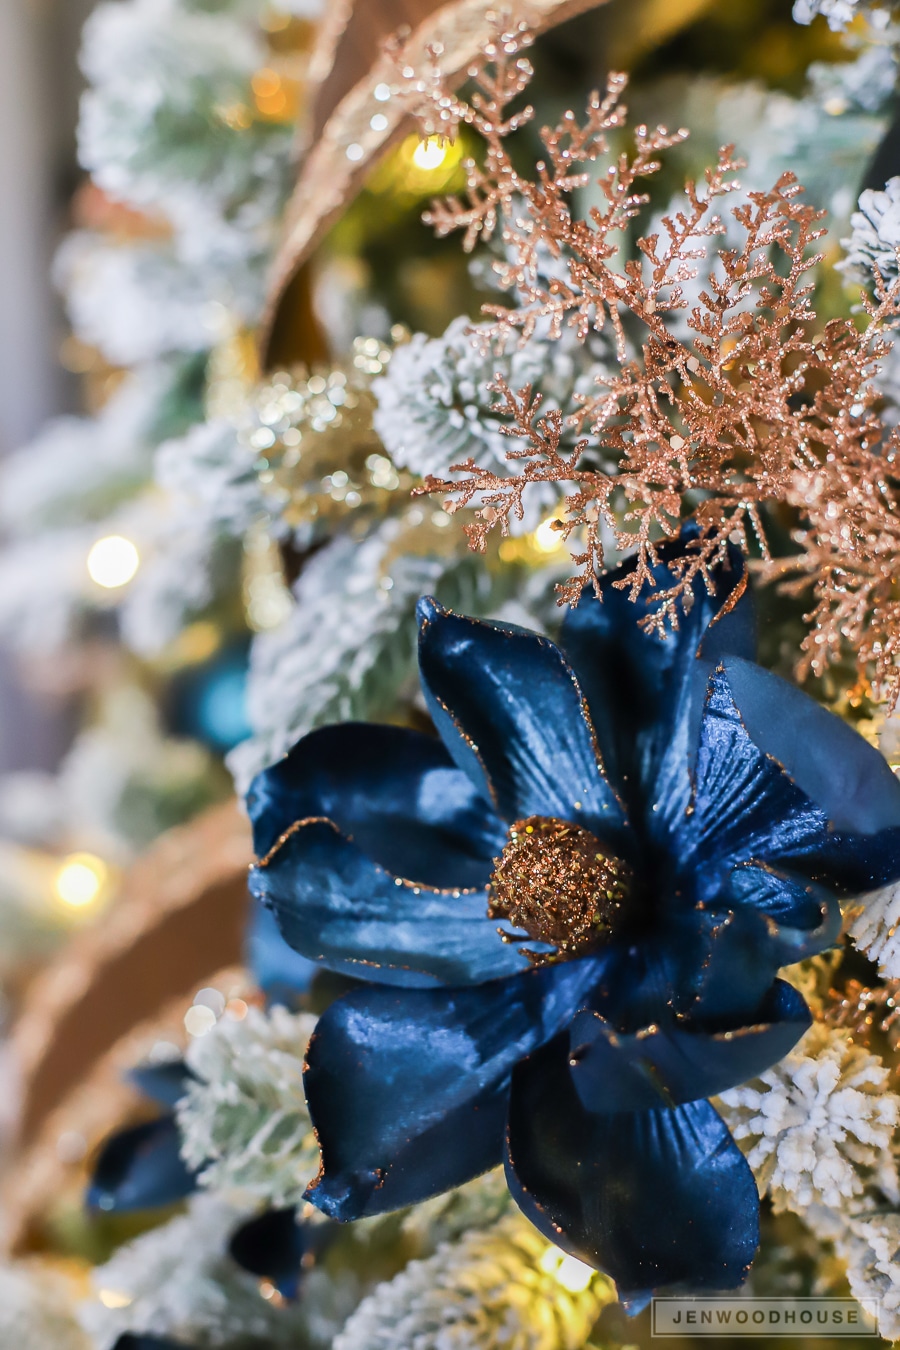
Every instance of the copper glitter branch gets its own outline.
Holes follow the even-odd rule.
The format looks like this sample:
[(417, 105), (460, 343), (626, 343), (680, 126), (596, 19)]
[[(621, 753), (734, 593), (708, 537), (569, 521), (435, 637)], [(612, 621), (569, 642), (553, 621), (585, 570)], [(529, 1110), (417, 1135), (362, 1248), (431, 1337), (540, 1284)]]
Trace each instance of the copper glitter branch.
[[(508, 419), (500, 431), (525, 443), (506, 452), (510, 460), (523, 462), (523, 472), (512, 479), (489, 470), (480, 469), (471, 458), (451, 466), (450, 471), (467, 475), (461, 482), (428, 475), (414, 491), (414, 495), (446, 494), (444, 507), (450, 514), (469, 506), (476, 497), (481, 505), (474, 519), (464, 527), (471, 546), (480, 553), (485, 550), (487, 534), (498, 524), (503, 535), (508, 535), (510, 516), (521, 520), (524, 514), (523, 493), (533, 483), (573, 480), (586, 476), (574, 467), (587, 445), (583, 439), (568, 452), (561, 451), (563, 415), (556, 409), (540, 416), (542, 397), (534, 394), (530, 385), (515, 393), (501, 377), (490, 386), (498, 396), (495, 413)], [(568, 528), (567, 523), (559, 522), (564, 533)]]
[(900, 438), (895, 430), (887, 433), (874, 407), (877, 397), (871, 383), (873, 373), (889, 347), (882, 333), (900, 317), (900, 279), (887, 287), (879, 277), (875, 302), (865, 302), (869, 323), (862, 336), (851, 326), (833, 320), (816, 344), (826, 381), (817, 393), (808, 430), (810, 443), (818, 439), (817, 452), (791, 477), (784, 498), (797, 508), (802, 521), (794, 536), (799, 552), (762, 568), (765, 577), (779, 580), (783, 591), (798, 593), (811, 589), (813, 599), (797, 673), (821, 675), (848, 648), (855, 652), (861, 672), (871, 671), (877, 694), (895, 704), (900, 690), (900, 597), (896, 583), (900, 569), (900, 484), (897, 471)]
[[(468, 199), (433, 204), (428, 218), (440, 234), (462, 229), (467, 249), (501, 230), (506, 259), (495, 263), (501, 285), (517, 295), (515, 307), (489, 306), (485, 346), (553, 340), (570, 327), (582, 342), (610, 326), (617, 366), (561, 411), (544, 413), (530, 388), (516, 393), (498, 381), (496, 411), (510, 440), (510, 475), (499, 474), (468, 460), (418, 489), (445, 495), (447, 509), (476, 508), (466, 532), (473, 547), (483, 549), (488, 532), (522, 518), (532, 483), (556, 482), (565, 493), (554, 526), (570, 544), (578, 572), (559, 588), (560, 602), (574, 602), (605, 564), (603, 534), (610, 531), (618, 549), (637, 552), (636, 568), (625, 584), (632, 599), (652, 602), (640, 622), (660, 632), (676, 623), (698, 577), (706, 586), (730, 543), (761, 558), (762, 574), (793, 590), (812, 589), (808, 632), (798, 669), (819, 674), (849, 646), (890, 697), (900, 689), (900, 625), (897, 439), (879, 420), (871, 377), (887, 347), (881, 334), (900, 317), (899, 282), (888, 288), (879, 279), (862, 333), (848, 318), (834, 319), (818, 332), (811, 300), (824, 214), (805, 202), (794, 174), (785, 172), (769, 190), (740, 193), (724, 223), (716, 208), (740, 191), (733, 147), (724, 147), (700, 184), (686, 183), (683, 203), (664, 216), (657, 230), (636, 240), (637, 256), (619, 263), (622, 234), (649, 204), (644, 181), (660, 168), (660, 156), (688, 133), (636, 127), (632, 152), (611, 153), (609, 133), (625, 126), (624, 76), (611, 75), (604, 95), (593, 95), (580, 122), (571, 112), (541, 135), (544, 155), (529, 178), (516, 169), (504, 142), (532, 113), (510, 111), (528, 85), (530, 34), (511, 26), (486, 48), (469, 103), (444, 86), (435, 52), (431, 71), (415, 82), (425, 130), (452, 133), (465, 122), (486, 142), (482, 165), (468, 162)], [(673, 537), (686, 517), (696, 520), (701, 533), (664, 588), (654, 584), (658, 540)], [(767, 546), (764, 507), (777, 504), (797, 512), (796, 556), (774, 561)], [(573, 194), (594, 177), (602, 199), (583, 220), (573, 214)], [(687, 288), (709, 259), (705, 284), (691, 299)], [(583, 435), (575, 450), (560, 450), (564, 433)], [(556, 263), (549, 278), (540, 264), (549, 256)]]
[[(418, 121), (424, 135), (454, 138), (461, 124), (469, 125), (487, 143), (485, 169), (466, 159), (467, 206), (455, 198), (435, 202), (425, 218), (440, 236), (464, 230), (463, 249), (470, 252), (479, 240), (492, 238), (502, 214), (508, 213), (519, 184), (505, 151), (505, 139), (534, 118), (530, 105), (512, 114), (508, 108), (526, 90), (534, 73), (529, 61), (521, 54), (534, 40), (526, 26), (519, 22), (499, 33), (483, 50), (484, 62), (468, 71), (476, 86), (469, 102), (462, 100), (445, 83), (440, 68), (441, 48), (429, 47), (431, 63), (424, 78), (416, 78), (416, 71), (402, 65), (402, 47), (397, 54), (402, 78), (407, 82), (408, 92), (418, 99)], [(508, 185), (506, 192), (498, 191), (497, 184), (502, 180)]]

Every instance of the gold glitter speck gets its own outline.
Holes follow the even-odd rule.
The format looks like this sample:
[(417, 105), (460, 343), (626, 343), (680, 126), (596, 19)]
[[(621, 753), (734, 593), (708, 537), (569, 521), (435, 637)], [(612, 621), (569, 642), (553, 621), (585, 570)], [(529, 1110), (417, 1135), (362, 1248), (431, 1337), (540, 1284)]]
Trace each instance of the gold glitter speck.
[[(523, 953), (536, 965), (584, 954), (603, 944), (614, 933), (630, 890), (632, 873), (627, 863), (605, 851), (600, 839), (582, 827), (556, 818), (536, 816), (516, 822), (510, 829), (507, 844), (495, 862), (489, 890), (489, 916), (506, 920), (534, 940), (555, 949), (543, 954), (523, 949)], [(506, 941), (523, 941), (521, 937), (503, 933)]]

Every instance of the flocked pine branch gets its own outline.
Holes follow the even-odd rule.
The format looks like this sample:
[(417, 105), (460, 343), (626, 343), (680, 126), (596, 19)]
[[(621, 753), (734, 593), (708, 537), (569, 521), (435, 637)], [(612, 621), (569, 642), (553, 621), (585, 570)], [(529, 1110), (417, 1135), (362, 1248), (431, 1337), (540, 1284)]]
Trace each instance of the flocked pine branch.
[[(857, 947), (872, 961), (878, 965), (880, 975), (889, 981), (900, 981), (900, 885), (895, 884), (881, 888), (862, 897), (857, 911), (853, 915), (849, 931)], [(892, 992), (900, 997), (900, 987)]]
[(891, 1067), (869, 1048), (880, 1035), (883, 1050), (896, 1047), (895, 988), (866, 989), (851, 979), (840, 993), (832, 989), (827, 1004), (815, 1010), (817, 1021), (791, 1053), (757, 1079), (722, 1094), (717, 1105), (777, 1212), (794, 1211), (818, 1238), (832, 1243), (838, 1259), (845, 1263), (851, 1292), (877, 1319), (879, 1333), (888, 1341), (900, 1335), (900, 1264), (896, 1258), (900, 1219), (898, 1212), (897, 1134), (900, 1106)]
[(511, 1212), (490, 1229), (470, 1232), (456, 1242), (443, 1243), (431, 1258), (413, 1261), (391, 1281), (383, 1283), (361, 1303), (333, 1344), (335, 1350), (456, 1350), (580, 1350), (605, 1304), (614, 1301), (613, 1285), (603, 1276), (580, 1267), (572, 1280), (561, 1253), (557, 1253), (518, 1212)]
[(186, 1212), (118, 1247), (107, 1264), (95, 1267), (92, 1277), (94, 1296), (81, 1305), (80, 1319), (97, 1350), (114, 1350), (122, 1336), (169, 1338), (188, 1347), (265, 1347), (269, 1350), (303, 1350), (305, 1321), (302, 1303), (281, 1303), (261, 1297), (258, 1278), (237, 1265), (228, 1252), (230, 1238), (252, 1212), (232, 1205), (220, 1196), (202, 1194), (191, 1197)]
[(193, 1040), (186, 1057), (192, 1077), (177, 1110), (184, 1160), (198, 1173), (198, 1184), (214, 1191), (233, 1191), (280, 1208), (298, 1204), (318, 1167), (319, 1153), (302, 1086), (303, 1058), (316, 1021), (309, 1013), (293, 1014), (277, 1004), (266, 1015), (252, 1006), (242, 1021), (226, 1016), (206, 1036)]
[(768, 1192), (776, 1211), (792, 1210), (803, 1215), (810, 1207), (822, 1206), (839, 1212), (848, 1202), (858, 1201), (874, 1185), (894, 1204), (898, 1198), (897, 1166), (890, 1148), (900, 1116), (900, 1100), (890, 1088), (890, 1074), (879, 1058), (853, 1042), (844, 1029), (817, 1022), (793, 1051), (757, 1079), (721, 1094), (718, 1107), (753, 1169), (760, 1187)]
[[(658, 540), (675, 535), (685, 517), (695, 519), (700, 532), (641, 622), (658, 631), (677, 622), (679, 601), (689, 605), (695, 580), (706, 582), (730, 542), (760, 555), (770, 575), (794, 572), (793, 585), (812, 588), (811, 626), (801, 665), (819, 674), (848, 642), (889, 691), (896, 687), (899, 607), (889, 577), (898, 557), (896, 443), (877, 417), (872, 377), (887, 347), (881, 334), (900, 316), (900, 283), (880, 284), (861, 329), (844, 317), (819, 327), (810, 297), (823, 213), (807, 203), (793, 173), (784, 172), (768, 191), (740, 191), (733, 147), (725, 147), (701, 184), (687, 183), (683, 206), (663, 217), (660, 230), (636, 240), (637, 256), (621, 262), (623, 243), (647, 204), (646, 180), (660, 169), (660, 156), (688, 133), (636, 127), (631, 151), (612, 151), (609, 133), (624, 128), (623, 76), (611, 75), (605, 94), (593, 94), (582, 121), (570, 113), (541, 133), (544, 155), (530, 178), (516, 168), (506, 138), (532, 116), (529, 110), (513, 111), (529, 80), (528, 33), (513, 27), (488, 45), (469, 102), (451, 92), (440, 74), (440, 51), (415, 87), (423, 102), (422, 129), (452, 135), (462, 122), (477, 131), (487, 146), (483, 164), (468, 163), (467, 200), (434, 203), (428, 218), (440, 234), (463, 229), (465, 248), (502, 230), (507, 261), (498, 265), (501, 283), (518, 294), (516, 307), (489, 306), (485, 341), (498, 347), (572, 329), (580, 339), (611, 327), (620, 366), (614, 375), (598, 374), (595, 392), (575, 396), (569, 408), (544, 414), (531, 389), (513, 390), (500, 379), (495, 386), (518, 473), (503, 475), (470, 459), (453, 467), (450, 477), (426, 477), (420, 491), (444, 494), (446, 509), (476, 508), (467, 530), (471, 546), (482, 550), (489, 532), (522, 518), (527, 495), (540, 483), (563, 485), (568, 493), (555, 526), (571, 542), (579, 572), (560, 587), (560, 602), (577, 602), (585, 577), (594, 578), (605, 563), (603, 536), (608, 529), (620, 549), (637, 551), (637, 566), (625, 584), (634, 600), (653, 589)], [(763, 507), (787, 503), (799, 513), (798, 554), (786, 563), (770, 559)], [(600, 187), (601, 204), (579, 219), (573, 195), (593, 177)], [(693, 308), (684, 293), (708, 255), (712, 239), (720, 242)], [(549, 279), (537, 266), (539, 251), (560, 261), (557, 275)], [(730, 212), (729, 245), (719, 208), (727, 198)]]

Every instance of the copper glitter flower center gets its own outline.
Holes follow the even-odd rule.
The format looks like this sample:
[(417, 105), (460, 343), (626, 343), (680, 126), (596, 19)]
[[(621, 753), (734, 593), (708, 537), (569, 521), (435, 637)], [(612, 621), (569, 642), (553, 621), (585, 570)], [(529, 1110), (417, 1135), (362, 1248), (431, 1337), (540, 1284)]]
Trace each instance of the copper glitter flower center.
[[(534, 940), (554, 947), (553, 953), (523, 951), (535, 965), (586, 953), (603, 944), (616, 929), (631, 886), (632, 870), (623, 860), (604, 851), (602, 843), (588, 830), (557, 818), (534, 816), (513, 823), (501, 856), (495, 860), (489, 887), (489, 917), (504, 919)], [(506, 941), (522, 941), (519, 937), (503, 934)]]

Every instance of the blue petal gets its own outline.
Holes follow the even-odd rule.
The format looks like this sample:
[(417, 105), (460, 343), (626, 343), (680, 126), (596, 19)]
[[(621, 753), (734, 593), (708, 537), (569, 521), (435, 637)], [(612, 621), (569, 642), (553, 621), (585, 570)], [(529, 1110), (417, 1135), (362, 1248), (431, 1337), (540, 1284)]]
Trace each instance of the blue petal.
[(270, 1280), (283, 1298), (295, 1299), (299, 1289), (302, 1259), (309, 1248), (309, 1229), (298, 1224), (295, 1209), (270, 1209), (242, 1224), (232, 1236), (229, 1245), (229, 1254), (236, 1263), (253, 1275)]
[(327, 816), (367, 854), (389, 871), (425, 884), (449, 888), (485, 885), (489, 876), (491, 859), (502, 850), (506, 832), (464, 773), (457, 769), (439, 740), (399, 727), (351, 723), (319, 729), (302, 739), (286, 758), (256, 777), (247, 797), (257, 855), (263, 857), (297, 820)]
[(767, 865), (746, 864), (733, 869), (723, 895), (729, 902), (751, 907), (767, 920), (780, 965), (792, 964), (833, 946), (840, 934), (842, 919), (839, 903), (836, 896), (814, 883)]
[(499, 816), (511, 822), (535, 814), (577, 821), (605, 838), (619, 834), (624, 822), (621, 806), (606, 779), (588, 710), (574, 673), (555, 644), (527, 630), (456, 616), (429, 599), (420, 602), (419, 663), (423, 689), (433, 720), (451, 755), (484, 794), (490, 797)]
[[(833, 944), (840, 930), (841, 919), (839, 906), (835, 898), (819, 891), (821, 899), (813, 926), (806, 928), (785, 926), (761, 909), (745, 902), (734, 907), (711, 906), (698, 911), (704, 921), (703, 938), (705, 953), (700, 965), (683, 983), (676, 1003), (693, 1018), (713, 1019), (720, 1023), (727, 1019), (732, 1025), (757, 1018), (757, 1011), (779, 969), (800, 960)], [(685, 1008), (684, 995), (691, 993), (693, 1001)]]
[(596, 1012), (584, 1010), (577, 1013), (570, 1027), (570, 1066), (572, 1079), (582, 1105), (587, 1111), (601, 1113), (637, 1111), (675, 1105), (712, 1096), (756, 1076), (785, 1056), (810, 1025), (810, 1015), (802, 996), (788, 984), (777, 980), (760, 1006), (755, 1024), (714, 1031), (688, 1022), (653, 1025), (633, 1034), (620, 1034)]
[(295, 951), (282, 936), (275, 914), (255, 899), (251, 904), (251, 911), (245, 938), (246, 962), (252, 974), (254, 982), (263, 992), (270, 1004), (276, 1002), (293, 1005), (299, 995), (306, 991), (317, 968), (314, 962)]
[(500, 1162), (510, 1075), (515, 1063), (565, 1027), (597, 977), (593, 961), (580, 960), (538, 970), (471, 990), (395, 991), (374, 987), (352, 992), (332, 1004), (320, 1020), (308, 1049), (305, 1085), (311, 1115), (322, 1150), (322, 1169), (306, 1197), (334, 1219), (353, 1219), (412, 1204), (464, 1182)]
[(669, 838), (684, 871), (691, 867), (705, 884), (700, 894), (714, 895), (720, 889), (723, 865), (729, 869), (757, 858), (768, 860), (773, 852), (802, 846), (803, 841), (828, 827), (824, 813), (806, 797), (776, 762), (765, 756), (748, 736), (731, 694), (724, 667), (717, 668), (709, 682), (695, 773), (695, 793), (688, 813), (669, 816)]
[(502, 942), (495, 920), (487, 918), (488, 891), (434, 890), (394, 877), (369, 859), (329, 821), (311, 820), (300, 823), (250, 875), (251, 893), (274, 911), (283, 937), (296, 951), (332, 969), (361, 978), (407, 986), (430, 987), (436, 983), (475, 984), (528, 969), (528, 962), (515, 945)]
[(607, 1272), (615, 1281), (621, 1298), (639, 1301), (655, 1290), (731, 1289), (744, 1281), (758, 1244), (759, 1204), (754, 1176), (725, 1125), (707, 1101), (694, 1101), (670, 1108), (596, 1115), (583, 1108), (569, 1073), (567, 1038), (561, 1037), (520, 1065), (513, 1076), (508, 1133), (507, 1175), (512, 1194), (528, 1218), (548, 1239), (582, 1260)]
[(711, 924), (707, 936), (707, 956), (693, 989), (694, 999), (689, 1011), (692, 1017), (737, 1023), (753, 1019), (777, 972), (791, 957), (779, 941), (780, 931), (775, 923), (753, 909), (740, 907), (734, 910), (710, 911)]
[(604, 968), (593, 1007), (612, 1022), (619, 1030), (634, 1033), (655, 1022), (665, 1022), (673, 1015), (741, 1021), (754, 1016), (785, 958), (776, 943), (776, 925), (751, 909), (746, 910), (709, 907), (665, 913), (630, 943), (623, 942), (604, 951)]
[[(860, 825), (891, 819), (891, 805), (879, 816), (865, 793), (858, 804), (844, 803), (842, 820), (856, 823), (853, 831), (834, 827), (825, 808), (810, 798), (779, 762), (752, 740), (732, 695), (729, 672), (734, 666), (729, 657), (710, 678), (695, 772), (695, 790), (689, 811), (663, 809), (668, 839), (683, 876), (691, 874), (700, 881), (699, 898), (713, 899), (734, 867), (747, 862), (776, 863), (843, 893), (859, 893), (900, 877), (900, 827), (881, 828), (875, 833), (859, 832)], [(789, 715), (774, 701), (768, 709), (772, 722)], [(803, 774), (807, 786), (821, 785), (818, 771)], [(849, 790), (855, 778), (850, 772), (841, 779)], [(837, 752), (845, 751), (844, 738), (838, 737)], [(796, 771), (800, 753), (796, 750), (792, 764)]]
[(843, 720), (822, 707), (796, 687), (752, 663), (730, 657), (723, 662), (729, 688), (747, 734), (761, 752), (777, 761), (802, 792), (823, 811), (833, 828), (844, 833), (872, 834), (881, 830), (900, 827), (900, 784), (882, 754)]
[(833, 896), (806, 882), (803, 889), (804, 911), (798, 902), (792, 915), (796, 926), (780, 921), (754, 902), (753, 886), (760, 892), (781, 880), (785, 891), (792, 884), (764, 868), (737, 868), (742, 884), (732, 883), (721, 891), (716, 902), (695, 908), (665, 910), (630, 939), (620, 940), (603, 951), (601, 976), (590, 1006), (621, 1032), (636, 1033), (652, 1023), (665, 1024), (670, 1017), (712, 1020), (717, 1027), (734, 1026), (757, 1020), (758, 1010), (780, 968), (833, 945), (840, 928), (840, 910)]
[[(653, 585), (637, 603), (615, 584), (634, 575), (635, 558), (601, 577), (602, 602), (586, 587), (579, 605), (566, 613), (559, 642), (572, 663), (586, 697), (606, 763), (617, 786), (630, 803), (657, 797), (662, 760), (675, 739), (682, 742), (679, 768), (686, 781), (695, 748), (706, 675), (723, 653), (730, 652), (753, 659), (756, 648), (755, 620), (740, 551), (729, 548), (728, 564), (714, 568), (712, 594), (700, 578), (693, 583), (691, 607), (678, 604), (678, 629), (663, 636), (641, 630), (638, 622), (660, 592), (674, 584), (669, 564), (689, 552), (697, 531), (685, 528), (679, 541), (659, 546), (660, 563), (653, 571)], [(702, 660), (699, 691), (692, 688), (697, 660)]]
[(188, 1085), (194, 1077), (183, 1060), (172, 1060), (157, 1064), (146, 1063), (128, 1071), (127, 1077), (138, 1089), (141, 1093), (162, 1106), (174, 1108), (186, 1093)]
[(664, 914), (631, 940), (625, 940), (612, 944), (604, 951), (600, 975), (591, 1006), (616, 1025), (619, 1030), (632, 1032), (671, 1015), (686, 1016), (694, 1003), (709, 957), (709, 935), (716, 921), (712, 915), (696, 910), (683, 910)]
[(188, 1171), (180, 1156), (180, 1135), (173, 1116), (163, 1116), (157, 1120), (123, 1131), (111, 1138), (101, 1151), (87, 1195), (88, 1207), (106, 1212), (129, 1212), (172, 1204), (190, 1194), (196, 1187), (194, 1175)]

